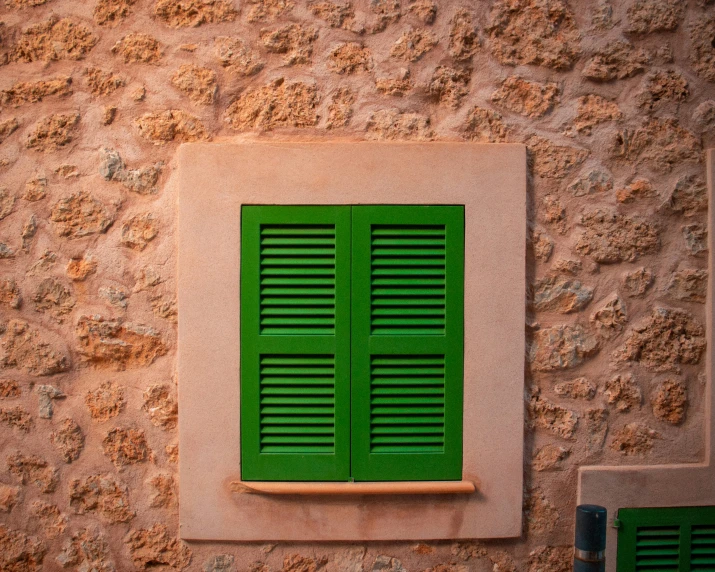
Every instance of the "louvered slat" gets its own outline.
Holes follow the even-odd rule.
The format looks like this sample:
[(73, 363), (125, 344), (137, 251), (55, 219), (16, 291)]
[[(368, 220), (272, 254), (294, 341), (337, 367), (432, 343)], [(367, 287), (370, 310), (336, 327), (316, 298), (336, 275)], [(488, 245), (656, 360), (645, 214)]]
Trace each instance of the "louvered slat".
[(323, 224), (286, 224), (282, 225), (260, 225), (260, 333), (264, 335), (333, 335), (335, 331), (335, 296), (336, 242), (335, 225)]
[(715, 571), (715, 525), (693, 525), (691, 535), (691, 570), (699, 572), (711, 571)]
[(371, 229), (371, 334), (376, 335), (443, 335), (445, 331), (446, 234), (445, 225), (373, 225)]
[(680, 526), (644, 526), (637, 528), (636, 537), (636, 572), (678, 572), (680, 547)]
[(335, 444), (335, 363), (332, 355), (261, 355), (260, 363), (260, 453), (333, 453)]
[(371, 357), (370, 390), (370, 451), (374, 453), (399, 453), (440, 452), (444, 450), (444, 391), (445, 385), (444, 374), (445, 360), (443, 355), (426, 355), (422, 356), (408, 355), (379, 355)]

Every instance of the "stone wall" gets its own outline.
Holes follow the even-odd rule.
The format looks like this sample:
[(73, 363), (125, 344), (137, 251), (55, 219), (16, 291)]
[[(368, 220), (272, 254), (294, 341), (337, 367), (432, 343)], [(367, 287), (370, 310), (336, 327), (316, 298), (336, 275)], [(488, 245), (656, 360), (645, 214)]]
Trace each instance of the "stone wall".
[[(703, 149), (715, 142), (715, 3), (711, 0), (481, 0), (245, 0), (4, 0), (0, 2), (0, 569), (16, 571), (157, 569), (255, 572), (374, 571), (569, 571), (577, 469), (579, 465), (690, 462), (703, 458), (703, 440), (707, 203)], [(524, 142), (530, 150), (528, 277), (525, 530), (522, 540), (453, 543), (338, 545), (188, 545), (178, 540), (176, 348), (176, 219), (171, 177), (178, 143), (234, 137)]]

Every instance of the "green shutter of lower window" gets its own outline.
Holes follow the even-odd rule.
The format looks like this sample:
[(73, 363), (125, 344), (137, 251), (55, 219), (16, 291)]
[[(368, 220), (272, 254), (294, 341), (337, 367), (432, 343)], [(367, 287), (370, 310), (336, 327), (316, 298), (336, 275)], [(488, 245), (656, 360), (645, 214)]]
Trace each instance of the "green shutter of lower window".
[(464, 208), (457, 206), (354, 206), (352, 213), (352, 476), (357, 481), (424, 480), (459, 480), (462, 476)]
[(348, 480), (350, 471), (350, 207), (274, 206), (244, 206), (242, 210), (241, 239), (241, 471), (243, 480), (326, 481)]
[(654, 570), (680, 572), (702, 572), (715, 570), (715, 507), (686, 507), (684, 508), (654, 508), (622, 509), (618, 511), (618, 542), (617, 571), (622, 572), (644, 572)]

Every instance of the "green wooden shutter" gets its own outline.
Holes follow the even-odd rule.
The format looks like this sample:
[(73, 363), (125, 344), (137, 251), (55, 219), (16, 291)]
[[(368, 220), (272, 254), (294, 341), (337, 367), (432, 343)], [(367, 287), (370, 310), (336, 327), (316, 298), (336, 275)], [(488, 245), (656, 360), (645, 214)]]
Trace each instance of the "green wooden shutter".
[(459, 480), (462, 474), (463, 318), (464, 245), (464, 208), (457, 206), (354, 206), (352, 213), (352, 476), (357, 481), (424, 480)]
[(274, 206), (244, 206), (242, 210), (241, 239), (241, 471), (243, 480), (325, 481), (348, 480), (350, 471), (350, 207)]
[(715, 571), (715, 507), (688, 507), (684, 508), (656, 508), (622, 509), (618, 510), (618, 542), (617, 571), (622, 572), (692, 572)]

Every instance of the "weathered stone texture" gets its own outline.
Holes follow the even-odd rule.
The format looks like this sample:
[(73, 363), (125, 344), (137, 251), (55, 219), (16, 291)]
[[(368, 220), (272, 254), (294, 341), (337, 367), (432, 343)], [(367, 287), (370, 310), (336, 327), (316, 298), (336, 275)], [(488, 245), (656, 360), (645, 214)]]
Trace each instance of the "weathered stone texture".
[(471, 77), (471, 70), (465, 68), (459, 69), (443, 66), (438, 66), (433, 73), (429, 86), (429, 93), (440, 103), (454, 109), (458, 108), (463, 98), (468, 94), (469, 88), (468, 88)]
[(558, 276), (550, 276), (536, 282), (533, 298), (533, 306), (535, 311), (553, 311), (564, 314), (575, 312), (580, 310), (590, 302), (593, 296), (593, 289), (583, 285), (580, 281)]
[(177, 499), (176, 482), (173, 476), (166, 474), (161, 474), (154, 477), (150, 481), (150, 485), (154, 489), (150, 500), (150, 506), (158, 508), (169, 508), (177, 505)]
[(327, 129), (344, 127), (348, 125), (352, 116), (352, 106), (355, 101), (355, 97), (353, 93), (346, 88), (339, 88), (333, 95), (328, 111), (328, 118), (326, 124)]
[(648, 269), (642, 267), (625, 274), (622, 281), (622, 286), (627, 296), (638, 298), (644, 296), (645, 294), (652, 285), (654, 281), (653, 273)]
[(568, 381), (559, 383), (554, 386), (554, 391), (558, 396), (574, 399), (584, 399), (589, 400), (594, 398), (596, 394), (596, 388), (585, 376)]
[(162, 55), (162, 51), (159, 42), (153, 37), (147, 34), (139, 33), (131, 33), (120, 40), (112, 47), (111, 51), (116, 54), (122, 57), (125, 63), (154, 63), (158, 62)]
[(66, 516), (62, 514), (57, 506), (39, 500), (33, 502), (30, 509), (32, 516), (38, 520), (42, 528), (44, 536), (50, 539), (56, 538), (64, 532), (66, 528), (68, 520)]
[(16, 118), (0, 120), (0, 143), (4, 142), (7, 138), (19, 128), (19, 124)]
[(94, 474), (82, 479), (76, 479), (70, 482), (69, 493), (70, 505), (77, 514), (96, 513), (104, 520), (111, 523), (127, 522), (136, 516), (129, 506), (127, 488), (109, 475)]
[(612, 449), (621, 453), (627, 456), (640, 455), (644, 455), (651, 451), (655, 443), (655, 440), (661, 438), (658, 432), (639, 422), (633, 422), (628, 424), (616, 431), (610, 445)]
[(250, 76), (256, 74), (264, 67), (264, 63), (257, 52), (251, 49), (242, 39), (235, 37), (220, 36), (216, 38), (214, 44), (216, 57), (224, 68), (231, 72), (241, 76)]
[(414, 113), (402, 112), (396, 109), (386, 109), (375, 112), (371, 115), (367, 122), (368, 138), (380, 140), (397, 140), (401, 139), (418, 140), (429, 140), (433, 138), (433, 132), (430, 126), (430, 122), (429, 118), (419, 114)]
[(328, 0), (310, 0), (308, 3), (308, 8), (314, 16), (323, 20), (331, 27), (336, 28), (344, 28), (349, 29), (355, 13), (350, 1), (338, 3), (332, 2)]
[(43, 561), (47, 551), (46, 545), (40, 540), (35, 537), (28, 536), (21, 531), (8, 528), (6, 524), (0, 524), (0, 569), (10, 572), (39, 572), (43, 567)]
[(650, 61), (648, 56), (644, 50), (635, 48), (630, 42), (619, 40), (610, 42), (601, 48), (595, 51), (583, 70), (582, 75), (587, 78), (596, 81), (610, 81), (618, 79), (626, 79), (644, 71), (646, 66)]
[(292, 0), (248, 0), (247, 3), (251, 6), (247, 18), (249, 22), (269, 21), (273, 20), (282, 15), (289, 13), (293, 8), (295, 4)]
[(361, 44), (354, 42), (347, 42), (339, 45), (330, 52), (328, 60), (329, 69), (339, 74), (352, 74), (370, 71), (373, 66), (371, 50)]
[(652, 111), (661, 107), (670, 102), (680, 102), (684, 101), (689, 97), (690, 93), (688, 82), (680, 73), (670, 70), (666, 71), (658, 71), (648, 75), (644, 88), (637, 96), (638, 105), (646, 111)]
[(642, 400), (642, 393), (638, 385), (631, 374), (619, 374), (606, 381), (603, 392), (608, 404), (615, 408), (618, 412), (627, 412), (634, 408), (640, 407)]
[(226, 121), (235, 129), (242, 131), (252, 129), (270, 130), (282, 126), (305, 127), (315, 125), (319, 119), (316, 110), (319, 99), (316, 86), (301, 82), (287, 83), (282, 77), (262, 87), (244, 92), (226, 109)]
[(63, 372), (69, 369), (70, 360), (68, 355), (46, 339), (38, 330), (31, 327), (27, 322), (20, 320), (10, 320), (5, 326), (1, 344), (3, 353), (0, 363), (1, 367), (13, 367), (24, 370), (33, 375), (40, 376), (47, 376)]
[(559, 100), (560, 90), (558, 84), (551, 82), (542, 83), (526, 80), (517, 76), (509, 76), (491, 96), (493, 102), (513, 112), (532, 118), (543, 116), (553, 108)]
[(534, 470), (541, 472), (541, 471), (562, 470), (565, 461), (571, 453), (571, 449), (560, 446), (550, 444), (543, 447), (537, 451), (532, 460), (532, 466)]
[(529, 423), (532, 427), (545, 429), (554, 434), (565, 439), (569, 439), (573, 437), (578, 421), (578, 416), (575, 412), (553, 403), (542, 397), (537, 389), (533, 389), (528, 403)]
[(704, 181), (700, 177), (693, 175), (689, 175), (680, 178), (673, 189), (668, 198), (665, 206), (674, 213), (681, 214), (687, 216), (692, 216), (698, 213), (707, 211), (707, 188)]
[(475, 142), (490, 143), (505, 142), (508, 138), (510, 131), (509, 127), (503, 122), (501, 114), (494, 111), (476, 106), (474, 106), (467, 115), (467, 119), (463, 127), (463, 136), (467, 139)]
[(686, 269), (674, 272), (665, 290), (669, 296), (678, 300), (701, 303), (705, 303), (707, 292), (708, 274), (706, 270)]
[(652, 224), (641, 219), (603, 210), (586, 212), (581, 218), (580, 222), (584, 229), (576, 244), (575, 249), (578, 253), (592, 257), (598, 263), (614, 263), (624, 261), (634, 261), (640, 256), (657, 252), (660, 247), (660, 243), (658, 231)]
[(36, 124), (34, 130), (27, 139), (26, 146), (30, 149), (44, 152), (51, 151), (55, 151), (66, 146), (75, 139), (78, 125), (80, 121), (80, 114), (54, 114), (45, 118)]
[(479, 37), (470, 12), (464, 8), (460, 8), (455, 13), (450, 23), (451, 24), (448, 49), (451, 56), (457, 61), (469, 61), (481, 46), (481, 41)]
[(65, 418), (61, 423), (60, 427), (50, 435), (51, 441), (55, 447), (61, 454), (66, 463), (70, 463), (78, 459), (84, 447), (85, 441), (85, 437), (82, 430), (73, 419)]
[(535, 332), (529, 352), (529, 360), (534, 370), (546, 372), (568, 369), (581, 364), (585, 359), (594, 355), (599, 350), (599, 343), (596, 337), (579, 325), (564, 325), (541, 329)]
[(170, 536), (165, 525), (156, 524), (148, 529), (133, 530), (125, 537), (125, 542), (130, 552), (134, 565), (140, 569), (149, 566), (164, 565), (176, 570), (181, 570), (187, 567), (191, 561), (192, 551), (180, 540)]
[(625, 304), (618, 294), (613, 294), (606, 300), (604, 304), (591, 315), (590, 319), (596, 330), (603, 338), (609, 339), (613, 337), (623, 330), (624, 325), (628, 320)]
[(60, 237), (78, 238), (93, 234), (106, 232), (114, 220), (114, 216), (103, 203), (85, 191), (81, 191), (61, 199), (53, 206), (50, 217), (56, 232)]
[(32, 484), (38, 488), (42, 493), (51, 493), (55, 491), (59, 482), (59, 471), (54, 467), (49, 465), (47, 461), (40, 457), (35, 455), (26, 456), (19, 452), (7, 457), (7, 467), (10, 473), (19, 479), (22, 484)]
[(595, 169), (590, 171), (586, 174), (573, 181), (567, 188), (575, 197), (610, 192), (613, 188), (613, 178), (611, 174), (601, 170)]
[(682, 310), (657, 307), (652, 311), (651, 316), (641, 323), (633, 327), (629, 333), (624, 346), (614, 354), (620, 360), (637, 362), (653, 371), (679, 371), (681, 364), (698, 364), (706, 345), (704, 328), (688, 313)]
[(437, 38), (433, 33), (428, 30), (411, 28), (403, 33), (393, 45), (390, 51), (390, 55), (395, 58), (410, 62), (416, 61), (433, 48), (437, 43)]
[(586, 134), (590, 134), (593, 127), (602, 123), (612, 121), (617, 121), (623, 118), (623, 114), (618, 105), (613, 102), (608, 100), (601, 96), (593, 94), (589, 94), (581, 97), (577, 101), (577, 114), (573, 122), (573, 125), (577, 131)]
[(216, 73), (210, 69), (190, 64), (183, 64), (171, 77), (172, 85), (186, 94), (193, 103), (204, 105), (210, 105), (214, 103), (217, 93), (217, 82)]
[(528, 572), (570, 572), (573, 568), (573, 546), (540, 546), (529, 553), (528, 562)]
[(19, 106), (28, 103), (37, 103), (50, 96), (66, 96), (72, 94), (71, 79), (69, 76), (65, 76), (52, 79), (33, 82), (20, 82), (16, 83), (9, 89), (0, 91), (0, 103), (6, 105)]
[(117, 468), (146, 461), (152, 458), (152, 453), (146, 441), (144, 430), (129, 428), (130, 429), (116, 428), (108, 432), (103, 442), (103, 446), (104, 454), (108, 457)]
[(543, 490), (539, 488), (535, 488), (528, 493), (524, 503), (524, 515), (526, 528), (529, 534), (539, 535), (553, 531), (560, 519), (560, 515), (555, 506), (546, 496)]
[(678, 27), (683, 17), (685, 9), (684, 3), (679, 0), (637, 0), (627, 9), (628, 25), (625, 30), (630, 33), (639, 34), (646, 34), (661, 31), (671, 31)]
[(2, 423), (13, 429), (16, 429), (23, 433), (28, 433), (34, 426), (34, 420), (28, 411), (19, 406), (6, 408), (0, 407), (0, 423)]
[(149, 387), (144, 393), (144, 401), (142, 408), (149, 416), (153, 425), (169, 430), (176, 427), (178, 419), (178, 403), (173, 395), (169, 386), (164, 384), (157, 384)]
[(194, 27), (205, 24), (234, 21), (238, 13), (230, 0), (157, 0), (154, 6), (154, 13), (158, 19), (175, 28), (188, 27)]
[(572, 10), (565, 0), (497, 0), (491, 9), (490, 20), (487, 30), (491, 38), (490, 45), (492, 54), (503, 64), (508, 65), (535, 64), (559, 70), (571, 69), (579, 53), (579, 33)]
[(691, 43), (690, 56), (690, 63), (692, 68), (704, 79), (711, 82), (715, 82), (715, 47), (712, 40), (715, 35), (715, 16), (711, 15), (709, 17), (697, 18), (690, 26), (690, 39)]
[(685, 243), (686, 248), (690, 254), (696, 256), (701, 255), (708, 250), (707, 239), (707, 229), (704, 224), (696, 223), (683, 226), (681, 230)]
[(265, 29), (261, 31), (261, 42), (269, 52), (284, 54), (284, 61), (287, 65), (306, 64), (310, 64), (313, 51), (313, 45), (318, 37), (318, 30), (315, 28), (303, 26), (296, 24), (289, 24), (273, 30)]
[(203, 140), (210, 138), (202, 122), (196, 116), (181, 110), (173, 109), (161, 112), (147, 113), (136, 119), (134, 123), (141, 136), (157, 145), (164, 144), (171, 141), (188, 142)]
[(63, 550), (55, 560), (64, 568), (73, 567), (77, 570), (96, 572), (116, 572), (116, 567), (111, 558), (108, 544), (103, 534), (97, 530), (83, 528), (72, 534), (72, 538), (65, 543)]
[(572, 170), (583, 162), (589, 154), (588, 150), (567, 146), (556, 145), (548, 139), (535, 135), (526, 140), (526, 144), (532, 156), (533, 166), (533, 170), (535, 174), (545, 178), (562, 178), (569, 174)]
[(25, 29), (9, 55), (13, 61), (28, 62), (62, 60), (81, 60), (93, 49), (99, 39), (85, 26), (68, 19), (59, 19), (54, 15), (48, 20), (31, 26)]

